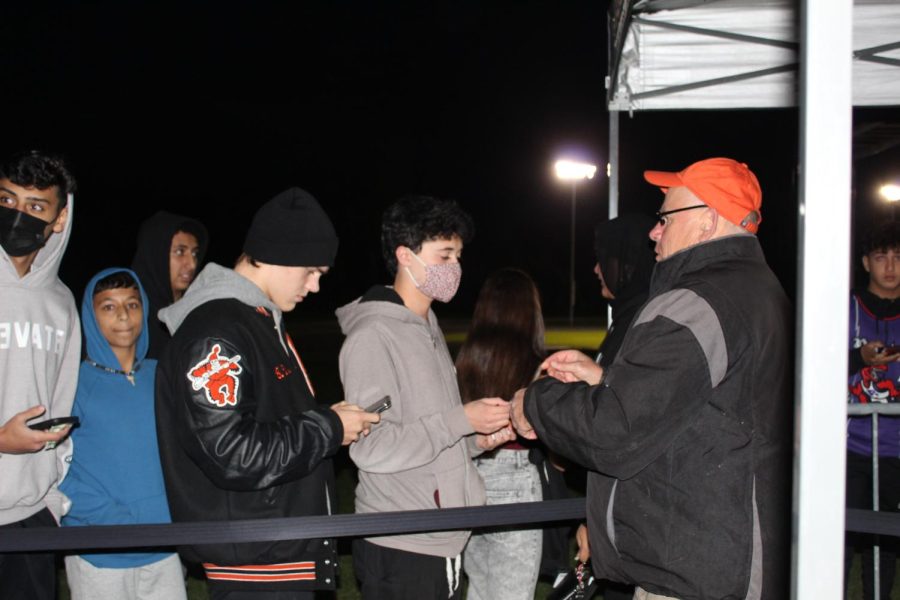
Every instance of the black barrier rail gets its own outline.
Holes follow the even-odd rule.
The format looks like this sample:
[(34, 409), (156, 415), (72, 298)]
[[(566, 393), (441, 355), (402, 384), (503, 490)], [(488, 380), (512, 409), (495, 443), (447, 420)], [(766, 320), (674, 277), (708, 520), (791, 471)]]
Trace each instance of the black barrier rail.
[[(585, 498), (568, 499), (476, 507), (290, 518), (165, 524), (16, 529), (4, 530), (0, 535), (0, 553), (61, 550), (92, 550), (166, 547), (181, 545), (235, 543), (290, 540), (296, 539), (353, 537), (522, 525), (585, 519)], [(845, 529), (849, 531), (900, 537), (900, 513), (889, 513), (847, 508)]]
[(885, 512), (848, 508), (846, 511), (846, 530), (855, 532), (877, 534), (889, 536), (900, 537), (900, 513), (892, 512)]
[(18, 552), (64, 550), (92, 550), (165, 547), (181, 545), (236, 543), (321, 538), (353, 537), (435, 531), (443, 531), (554, 522), (583, 519), (585, 515), (585, 498), (570, 499), (460, 508), (288, 518), (144, 525), (122, 525), (19, 529), (5, 530), (0, 533), (0, 552)]

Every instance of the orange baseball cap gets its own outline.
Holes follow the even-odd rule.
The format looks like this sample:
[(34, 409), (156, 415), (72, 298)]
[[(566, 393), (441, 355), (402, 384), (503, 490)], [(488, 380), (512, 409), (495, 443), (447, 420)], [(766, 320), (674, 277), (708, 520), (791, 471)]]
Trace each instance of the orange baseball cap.
[(761, 213), (761, 188), (756, 177), (746, 164), (727, 158), (711, 158), (696, 162), (679, 172), (645, 171), (644, 176), (646, 181), (661, 188), (665, 192), (668, 188), (682, 186), (686, 187), (702, 201), (731, 222), (755, 234), (762, 220)]

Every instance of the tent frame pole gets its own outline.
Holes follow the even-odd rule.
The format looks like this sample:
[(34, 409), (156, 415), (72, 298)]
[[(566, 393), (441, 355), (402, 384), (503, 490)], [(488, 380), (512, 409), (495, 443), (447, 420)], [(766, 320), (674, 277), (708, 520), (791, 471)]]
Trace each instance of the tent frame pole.
[(852, 60), (853, 0), (803, 0), (801, 9), (800, 154), (800, 188), (798, 228), (798, 283), (795, 375), (796, 381), (792, 569), (792, 598), (802, 600), (843, 598), (844, 548), (844, 519), (833, 516), (845, 514), (846, 426), (848, 299), (850, 280), (850, 254), (852, 102)]

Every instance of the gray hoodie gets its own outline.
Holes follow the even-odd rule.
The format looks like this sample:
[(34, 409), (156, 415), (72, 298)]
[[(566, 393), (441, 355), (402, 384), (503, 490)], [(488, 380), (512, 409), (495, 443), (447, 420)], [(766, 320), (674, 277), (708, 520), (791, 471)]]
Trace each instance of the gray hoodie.
[(277, 328), (281, 333), (282, 321), (282, 312), (256, 284), (231, 269), (210, 262), (197, 276), (180, 300), (158, 311), (158, 317), (165, 324), (172, 336), (187, 316), (197, 307), (211, 301), (221, 299), (235, 299), (249, 306), (256, 307), (261, 306), (271, 312)]
[[(458, 391), (454, 365), (435, 315), (429, 310), (427, 322), (401, 304), (385, 301), (359, 299), (337, 310), (336, 314), (346, 338), (340, 353), (340, 373), (347, 401), (365, 407), (386, 394), (392, 397), (392, 407), (381, 415), (382, 421), (372, 428), (370, 434), (350, 446), (349, 454), (359, 469), (359, 483), (356, 490), (356, 513), (362, 513), (475, 506), (485, 504), (484, 484), (470, 459), (479, 452), (474, 443), (473, 429), (465, 415)], [(461, 552), (469, 536), (466, 530), (368, 538), (370, 542), (386, 547), (433, 556), (454, 557)]]
[[(70, 196), (68, 202), (68, 220), (63, 232), (51, 235), (44, 247), (39, 250), (29, 272), (21, 278), (4, 250), (0, 247), (0, 378), (0, 426), (17, 414), (38, 404), (48, 409), (38, 420), (70, 415), (75, 395), (81, 350), (81, 328), (72, 292), (58, 279), (58, 270), (70, 236), (73, 219), (74, 199)], [(18, 522), (48, 507), (58, 521), (68, 509), (68, 499), (56, 489), (67, 469), (66, 459), (71, 455), (72, 445), (68, 438), (54, 449), (22, 454), (0, 454), (0, 525)]]

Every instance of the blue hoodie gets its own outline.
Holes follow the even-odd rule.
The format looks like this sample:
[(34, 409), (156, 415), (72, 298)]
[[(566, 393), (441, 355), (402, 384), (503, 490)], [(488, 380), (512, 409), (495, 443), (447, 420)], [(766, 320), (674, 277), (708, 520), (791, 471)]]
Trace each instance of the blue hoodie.
[[(170, 518), (160, 464), (155, 422), (154, 399), (155, 360), (146, 359), (149, 337), (147, 331), (147, 297), (135, 273), (125, 268), (110, 268), (102, 271), (92, 278), (86, 289), (82, 303), (82, 323), (87, 359), (81, 363), (73, 413), (80, 418), (80, 425), (72, 433), (74, 448), (70, 469), (59, 488), (73, 501), (71, 509), (62, 521), (62, 526), (169, 523)], [(94, 289), (100, 279), (120, 271), (130, 273), (138, 283), (144, 308), (143, 328), (137, 342), (133, 383), (122, 373), (118, 359), (97, 324), (93, 307)], [(142, 566), (167, 558), (171, 553), (126, 553), (122, 554), (86, 554), (81, 557), (99, 568), (125, 568)]]

